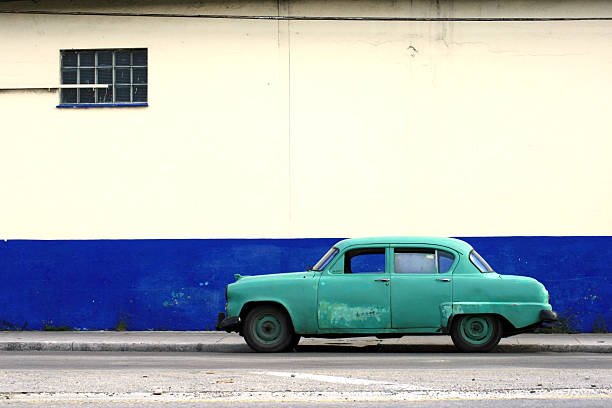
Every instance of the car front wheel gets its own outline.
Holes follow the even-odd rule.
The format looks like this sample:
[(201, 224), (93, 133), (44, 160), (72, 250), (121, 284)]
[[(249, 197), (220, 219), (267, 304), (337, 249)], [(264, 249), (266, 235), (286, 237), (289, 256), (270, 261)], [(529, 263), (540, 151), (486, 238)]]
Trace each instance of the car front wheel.
[(297, 334), (294, 334), (290, 345), (289, 348), (289, 350), (294, 350), (297, 346), (301, 338), (301, 336)]
[(258, 352), (277, 352), (286, 351), (293, 347), (294, 335), (293, 328), (289, 317), (286, 312), (277, 307), (269, 305), (264, 305), (256, 307), (247, 314), (243, 328), (243, 333), (246, 343), (254, 350)]
[(456, 317), (453, 321), (451, 328), (451, 337), (456, 347), (462, 352), (487, 352), (493, 349), (499, 343), (502, 332), (500, 321), (496, 316), (488, 315), (463, 315)]

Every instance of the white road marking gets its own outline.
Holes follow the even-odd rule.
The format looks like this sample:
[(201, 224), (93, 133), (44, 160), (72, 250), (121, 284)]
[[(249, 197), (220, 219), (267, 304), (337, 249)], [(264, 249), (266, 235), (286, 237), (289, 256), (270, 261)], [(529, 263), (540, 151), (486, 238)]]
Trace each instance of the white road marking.
[(268, 371), (266, 372), (255, 372), (252, 374), (292, 378), (318, 381), (332, 383), (356, 385), (377, 385), (387, 389), (400, 390), (426, 390), (429, 388), (421, 387), (417, 387), (412, 385), (381, 381), (346, 377), (325, 375), (300, 373)]

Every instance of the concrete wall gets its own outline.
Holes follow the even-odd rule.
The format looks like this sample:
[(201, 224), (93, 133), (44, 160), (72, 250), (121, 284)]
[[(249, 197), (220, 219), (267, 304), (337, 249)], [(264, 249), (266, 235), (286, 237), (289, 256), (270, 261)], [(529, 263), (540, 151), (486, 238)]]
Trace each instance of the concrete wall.
[[(3, 238), (119, 238), (304, 237), (397, 234), (459, 235), (609, 235), (612, 228), (612, 168), (608, 157), (612, 147), (608, 123), (612, 107), (606, 100), (612, 89), (612, 24), (608, 22), (306, 22), (0, 14), (0, 87), (58, 84), (60, 48), (148, 47), (149, 51), (149, 108), (57, 109), (58, 94), (45, 92), (1, 92), (0, 101), (3, 129), (1, 166), (3, 198), (0, 220)], [(591, 2), (457, 2), (451, 7), (419, 2), (412, 9), (407, 2), (285, 2), (279, 11), (299, 15), (486, 16), (567, 16), (612, 15), (612, 4)], [(101, 3), (95, 10), (166, 11), (278, 15), (277, 2), (218, 2), (202, 8), (187, 2), (182, 6), (162, 7), (163, 1), (123, 7), (119, 2)], [(39, 8), (55, 2), (7, 4), (2, 8)], [(85, 10), (76, 2), (56, 2), (68, 10)]]
[[(57, 249), (67, 244), (71, 254), (98, 242), (77, 239), (109, 239), (122, 248), (122, 239), (198, 238), (208, 240), (250, 238), (321, 238), (376, 235), (511, 236), (611, 236), (612, 227), (612, 140), (609, 129), (612, 59), (612, 22), (604, 21), (457, 22), (293, 21), (0, 13), (0, 238), (68, 241), (27, 241), (19, 259), (9, 257), (0, 273), (3, 279), (28, 278), (34, 269), (25, 266), (35, 258), (99, 276), (101, 258), (91, 255), (89, 266), (73, 267)], [(612, 16), (612, 3), (601, 1), (211, 1), (43, 1), (0, 3), (0, 10), (260, 15), (439, 17), (579, 17)], [(5, 90), (16, 87), (48, 87), (59, 83), (59, 49), (147, 47), (149, 58), (149, 107), (141, 108), (57, 109), (59, 94), (45, 90)], [(559, 270), (565, 281), (579, 271), (543, 257), (541, 267)], [(108, 327), (116, 313), (92, 326), (82, 319), (66, 319), (74, 327)], [(106, 265), (124, 271), (122, 278), (127, 287), (138, 281), (127, 269), (114, 262)], [(275, 265), (281, 265), (283, 243), (270, 249)], [(592, 272), (598, 280), (607, 277), (610, 269), (602, 263)], [(149, 255), (134, 255), (131, 265), (150, 263)], [(31, 297), (24, 296), (18, 309), (34, 308)], [(36, 312), (25, 312), (19, 319), (42, 321)], [(566, 245), (572, 259), (581, 259), (582, 252)], [(189, 319), (177, 324), (176, 328), (197, 328)], [(589, 293), (571, 293), (576, 303)], [(192, 273), (177, 267), (170, 276)]]

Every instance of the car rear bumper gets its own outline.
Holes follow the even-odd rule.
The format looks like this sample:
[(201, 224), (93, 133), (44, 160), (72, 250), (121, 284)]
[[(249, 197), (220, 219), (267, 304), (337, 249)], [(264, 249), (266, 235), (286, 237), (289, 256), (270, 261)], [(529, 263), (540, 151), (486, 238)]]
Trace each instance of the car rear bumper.
[(241, 324), (239, 316), (225, 318), (225, 313), (219, 313), (217, 322), (214, 329), (221, 331), (225, 331), (229, 332), (236, 331), (236, 332), (240, 330), (240, 324)]
[(539, 316), (540, 322), (545, 323), (550, 323), (555, 322), (559, 319), (557, 313), (551, 310), (542, 310)]
[(532, 332), (542, 327), (550, 327), (550, 324), (558, 321), (558, 317), (557, 313), (551, 310), (544, 309), (539, 312), (539, 319), (537, 322), (521, 328), (513, 328), (502, 335), (505, 337), (507, 337), (523, 333)]

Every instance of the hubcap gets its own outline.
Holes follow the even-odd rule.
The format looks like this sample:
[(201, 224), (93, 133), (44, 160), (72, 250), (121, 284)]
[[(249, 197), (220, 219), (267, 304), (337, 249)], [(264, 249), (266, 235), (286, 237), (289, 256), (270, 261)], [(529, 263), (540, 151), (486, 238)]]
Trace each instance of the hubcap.
[(490, 317), (480, 316), (474, 316), (465, 318), (462, 320), (460, 329), (464, 339), (469, 342), (475, 344), (480, 344), (485, 343), (493, 336), (493, 322)]
[(281, 325), (277, 318), (273, 316), (267, 315), (258, 319), (256, 323), (254, 328), (255, 334), (258, 340), (264, 343), (271, 343), (275, 341), (280, 337), (281, 333)]

